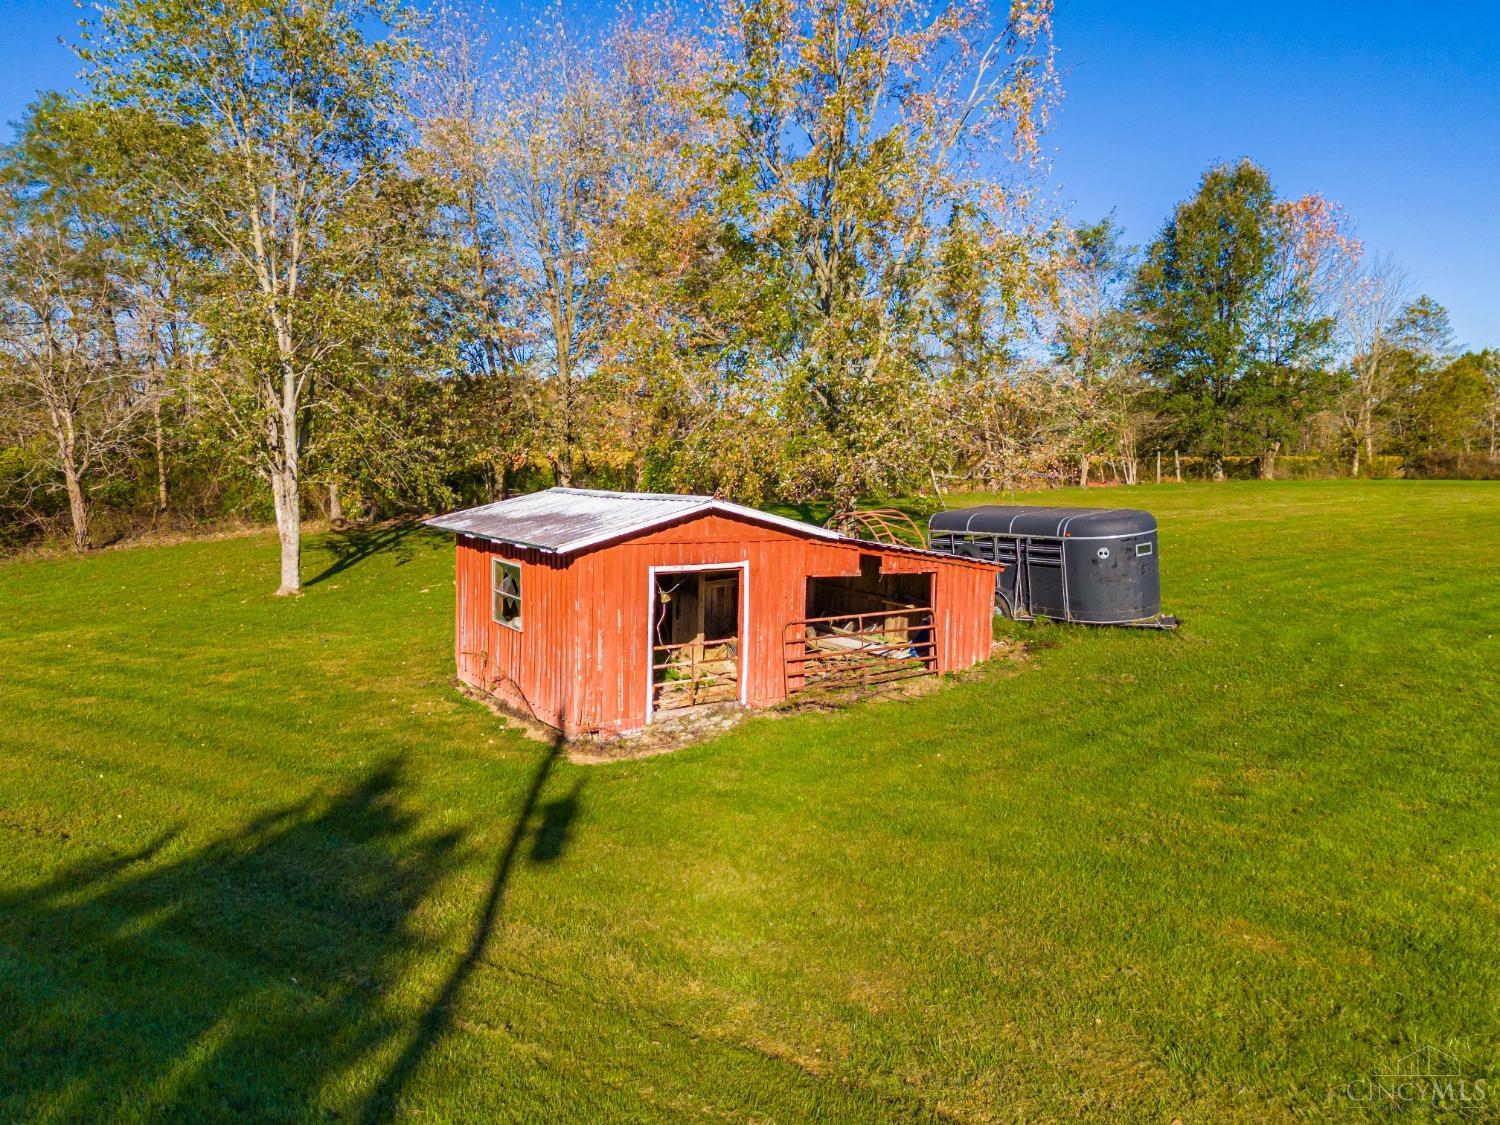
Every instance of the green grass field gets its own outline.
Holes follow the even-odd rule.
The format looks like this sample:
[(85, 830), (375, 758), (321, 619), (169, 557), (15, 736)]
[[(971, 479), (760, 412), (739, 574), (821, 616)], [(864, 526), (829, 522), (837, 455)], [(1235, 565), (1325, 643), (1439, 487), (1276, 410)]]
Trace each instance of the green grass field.
[[(1435, 1112), (1349, 1098), (1350, 1085), (1427, 1045), (1463, 1060), (1466, 1078), (1495, 1082), (1500, 1035), (1500, 485), (1341, 482), (1147, 487), (1090, 496), (1158, 512), (1166, 608), (1185, 619), (1178, 634), (1010, 626), (1034, 647), (1027, 663), (1006, 662), (919, 699), (747, 722), (726, 736), (667, 756), (586, 768), (520, 738), (451, 688), (452, 544), (444, 536), (398, 530), (314, 539), (303, 598), (277, 600), (270, 534), (0, 567), (0, 1119), (218, 1118), (667, 1119), (1255, 1120)], [(1471, 1112), (1500, 1117), (1500, 1086)]]

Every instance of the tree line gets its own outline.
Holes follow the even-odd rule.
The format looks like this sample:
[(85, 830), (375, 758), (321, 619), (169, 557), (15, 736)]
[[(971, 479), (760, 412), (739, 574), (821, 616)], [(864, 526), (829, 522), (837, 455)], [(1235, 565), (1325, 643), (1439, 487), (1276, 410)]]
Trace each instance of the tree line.
[(0, 155), (0, 547), (64, 531), (78, 550), (141, 525), (274, 517), (281, 544), (281, 593), (298, 590), (303, 517), (372, 518), (494, 499), (545, 483), (720, 493), (749, 501), (823, 499), (845, 512), (870, 495), (1140, 476), (1147, 456), (1165, 450), (1216, 477), (1315, 455), (1361, 476), (1397, 456), (1416, 469), (1439, 455), (1494, 455), (1500, 418), (1500, 356), (1456, 352), (1444, 309), (1412, 291), (1396, 264), (1364, 251), (1342, 211), (1317, 195), (1285, 200), (1251, 161), (1212, 167), (1145, 248), (1126, 247), (1113, 220), (1071, 225), (1050, 202), (1042, 140), (1060, 92), (1049, 0), (928, 6), (908, 0), (717, 0), (688, 16), (666, 9), (586, 28), (550, 8), (528, 24), (499, 30), (456, 8), (421, 15), (381, 0), (119, 0), (82, 27), (83, 95), (41, 95)]

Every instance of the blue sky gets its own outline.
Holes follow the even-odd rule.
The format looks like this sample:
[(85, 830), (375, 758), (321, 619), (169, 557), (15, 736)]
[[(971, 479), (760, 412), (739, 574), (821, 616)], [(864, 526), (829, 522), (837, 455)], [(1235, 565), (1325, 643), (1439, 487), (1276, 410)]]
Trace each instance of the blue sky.
[[(1318, 191), (1346, 206), (1367, 246), (1395, 254), (1419, 288), (1450, 307), (1458, 340), (1473, 346), (1500, 346), (1500, 3), (1414, 5), (1375, 0), (1359, 4), (1256, 0), (1250, 3), (1059, 0), (1055, 29), (1064, 71), (1065, 101), (1050, 140), (1056, 189), (1080, 219), (1115, 212), (1132, 241), (1146, 242), (1211, 162), (1248, 155), (1266, 167), (1283, 196)], [(79, 12), (69, 0), (0, 0), (0, 119), (13, 121), (38, 89), (71, 86), (78, 65), (57, 38), (74, 35)]]
[(1055, 180), (1078, 216), (1090, 219), (1114, 210), (1133, 242), (1147, 241), (1211, 162), (1248, 155), (1268, 169), (1279, 193), (1291, 197), (1315, 190), (1345, 205), (1367, 247), (1390, 252), (1408, 268), (1414, 284), (1450, 308), (1458, 340), (1476, 347), (1500, 345), (1500, 3), (1485, 4), (1287, 3), (1278, 0), (1184, 3), (1059, 0), (1056, 30), (1064, 70), (1064, 105), (1052, 138)]

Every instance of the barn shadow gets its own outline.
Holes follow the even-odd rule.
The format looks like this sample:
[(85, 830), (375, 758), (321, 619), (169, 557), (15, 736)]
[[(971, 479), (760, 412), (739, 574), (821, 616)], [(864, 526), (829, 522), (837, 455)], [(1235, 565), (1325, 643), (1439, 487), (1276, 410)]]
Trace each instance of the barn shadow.
[[(487, 877), (472, 936), (460, 950), (448, 948), (414, 922), (414, 912), (463, 860), (461, 832), (426, 830), (404, 801), (402, 762), (393, 758), (342, 792), (289, 804), (220, 839), (174, 856), (175, 833), (168, 831), (133, 853), (75, 864), (42, 883), (0, 897), (0, 1119), (145, 1117), (278, 1119), (349, 1115), (392, 1103), (426, 1053), (448, 1028), (452, 1003), (481, 957), (525, 839), (555, 857), (567, 848), (578, 792), (543, 806), (539, 799), (561, 748), (554, 746), (536, 768), (500, 859)], [(416, 1014), (387, 1000), (424, 960), (446, 966), (433, 999)], [(398, 1062), (370, 1077), (371, 1059), (394, 1056)]]
[(421, 524), (414, 521), (402, 521), (397, 523), (369, 527), (330, 531), (321, 538), (321, 547), (331, 553), (332, 559), (325, 568), (305, 581), (304, 586), (312, 586), (330, 579), (379, 554), (393, 553), (395, 566), (403, 565), (413, 557), (416, 538), (429, 533)]

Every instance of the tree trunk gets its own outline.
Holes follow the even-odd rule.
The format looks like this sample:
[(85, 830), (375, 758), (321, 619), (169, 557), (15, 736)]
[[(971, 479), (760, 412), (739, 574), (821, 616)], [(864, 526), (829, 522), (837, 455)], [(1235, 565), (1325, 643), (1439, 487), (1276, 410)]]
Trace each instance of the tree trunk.
[(1212, 479), (1216, 482), (1223, 482), (1226, 478), (1222, 456), (1216, 454), (1213, 458), (1212, 463)]
[(1354, 445), (1351, 476), (1357, 479), (1360, 473), (1362, 447), (1360, 442), (1356, 441)]
[(334, 481), (329, 483), (327, 487), (327, 496), (328, 518), (331, 523), (341, 523), (345, 521), (345, 515), (340, 495), (338, 483)]
[(1159, 485), (1161, 482), (1161, 455), (1159, 449), (1155, 455), (1155, 483)]
[(300, 484), (294, 471), (282, 467), (272, 471), (272, 486), (280, 550), (281, 578), (277, 596), (300, 594)]
[(80, 553), (88, 551), (92, 546), (89, 530), (89, 513), (79, 463), (77, 430), (74, 417), (69, 413), (52, 410), (53, 436), (57, 442), (58, 460), (63, 476), (68, 499), (74, 550)]
[(1260, 468), (1260, 479), (1265, 480), (1274, 480), (1276, 463), (1281, 444), (1278, 440), (1262, 453)]
[(156, 502), (153, 520), (160, 518), (167, 510), (169, 506), (162, 407), (166, 385), (166, 371), (176, 353), (174, 318), (168, 321), (167, 340), (163, 341), (158, 309), (153, 299), (148, 308), (144, 337), (150, 344), (147, 390), (150, 400), (152, 424), (152, 441), (156, 478)]
[(152, 403), (153, 425), (153, 439), (157, 484), (157, 498), (156, 509), (158, 515), (165, 514), (169, 505), (169, 499), (165, 458), (165, 447), (159, 390)]
[(271, 480), (280, 548), (280, 583), (277, 596), (300, 594), (301, 497), (300, 461), (302, 446), (295, 380), (289, 368), (284, 365), (278, 407), (270, 438), (272, 449)]
[(1182, 473), (1180, 451), (1174, 449), (1174, 455), (1175, 477), (1177, 483), (1182, 483)]
[(66, 490), (68, 495), (74, 550), (82, 554), (92, 548), (88, 523), (88, 510), (86, 501), (77, 472), (71, 464), (65, 464), (64, 471)]
[(1087, 452), (1079, 455), (1078, 472), (1078, 488), (1085, 488), (1088, 486), (1090, 467), (1090, 458)]
[(292, 348), (284, 328), (278, 324), (278, 345), (281, 356), (278, 387), (265, 386), (266, 397), (275, 404), (268, 433), (270, 475), (280, 548), (280, 581), (277, 596), (300, 595), (301, 501), (301, 460), (304, 438), (301, 413), (301, 391), (292, 362)]

